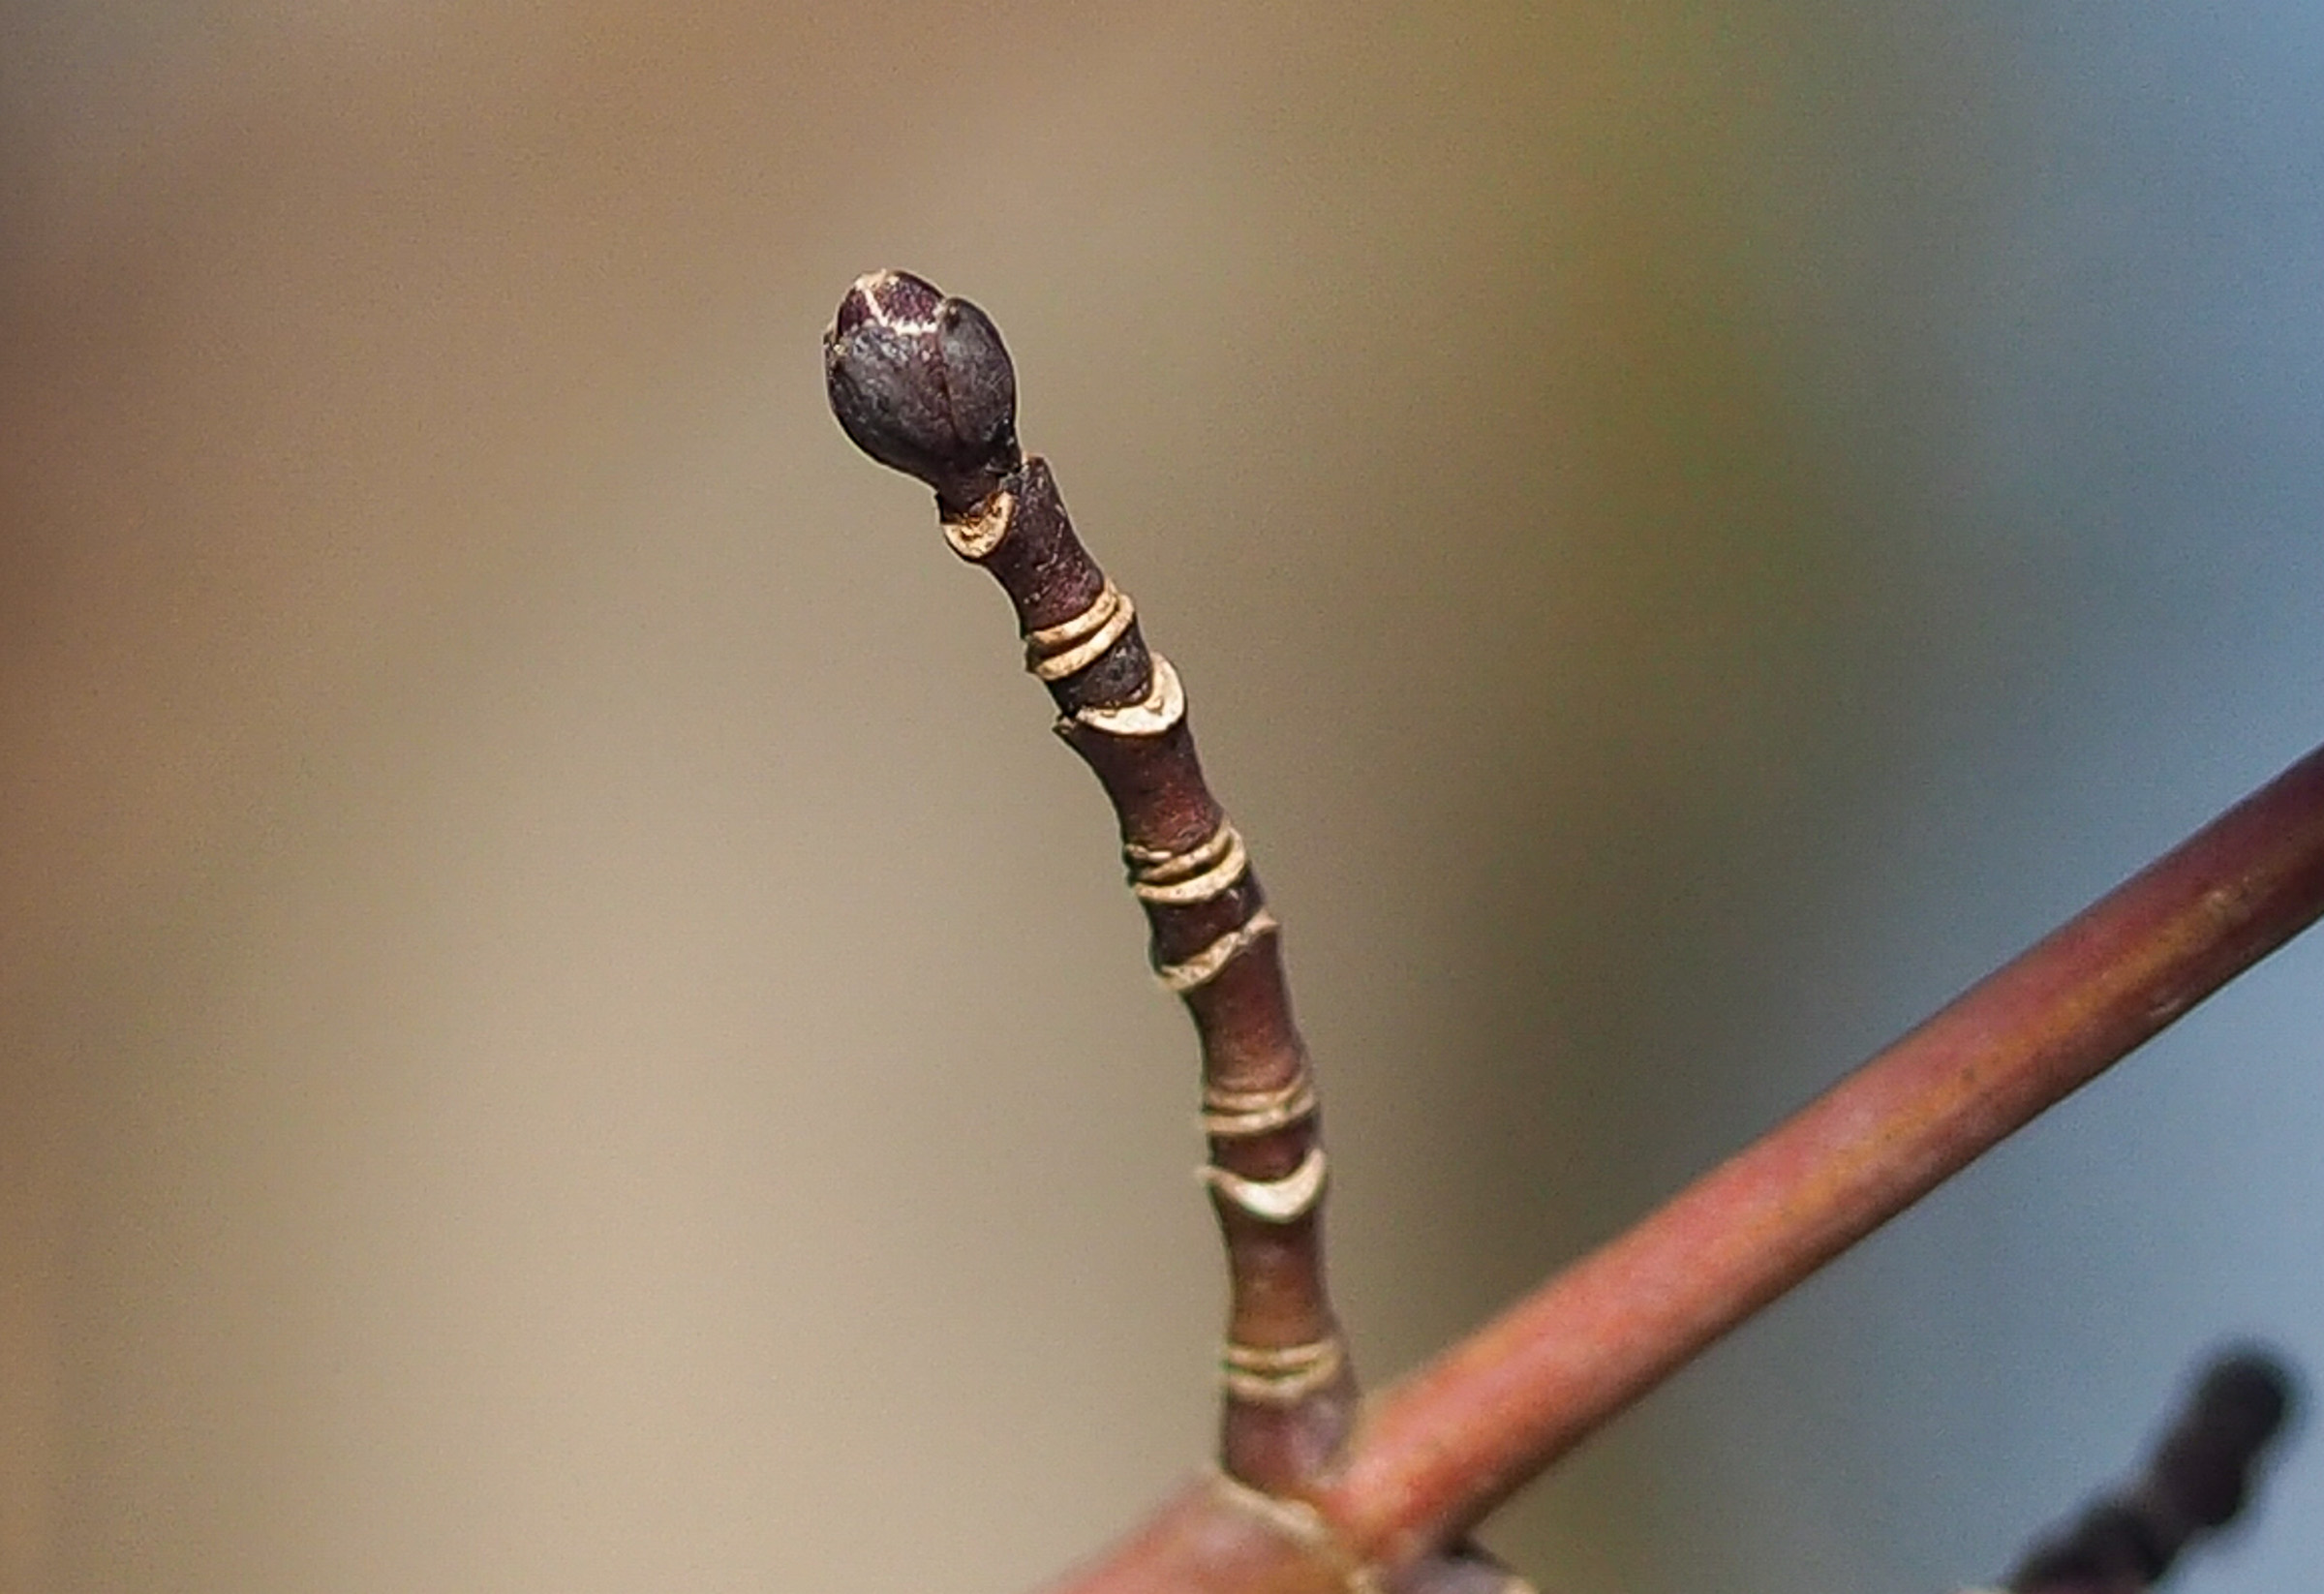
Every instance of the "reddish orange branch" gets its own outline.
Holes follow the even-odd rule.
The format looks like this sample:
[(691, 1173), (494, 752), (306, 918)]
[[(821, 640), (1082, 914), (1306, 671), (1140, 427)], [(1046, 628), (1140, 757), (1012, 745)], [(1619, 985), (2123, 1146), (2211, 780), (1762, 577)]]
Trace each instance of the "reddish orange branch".
[(1387, 1395), (1322, 1505), (1365, 1558), (1398, 1564), (1468, 1526), (1510, 1491), (1730, 1329), (2150, 1037), (2324, 913), (2324, 750), (2319, 750), (1931, 1018), (1809, 1107)]
[[(1331, 1548), (1306, 1556), (1303, 1574), (1322, 1577), (1341, 1557), (1391, 1572), (1459, 1535), (1501, 1500), (1716, 1339), (2324, 914), (2324, 751), (2321, 748), (1901, 1039), (1808, 1108), (1382, 1397), (1358, 1434), (1346, 1465), (1312, 1500)], [(1166, 1571), (1149, 1529), (1061, 1584), (1056, 1594), (1256, 1593), (1298, 1585), (1288, 1569), (1264, 1584), (1221, 1564), (1214, 1579), (1189, 1548), (1203, 1538), (1180, 1515)]]

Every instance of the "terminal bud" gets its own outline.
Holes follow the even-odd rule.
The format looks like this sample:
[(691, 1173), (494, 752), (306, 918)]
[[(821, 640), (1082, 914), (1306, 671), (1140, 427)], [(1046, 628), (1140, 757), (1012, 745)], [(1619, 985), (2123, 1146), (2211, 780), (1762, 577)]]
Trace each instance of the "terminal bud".
[(1015, 434), (1014, 370), (997, 329), (981, 309), (966, 300), (949, 297), (922, 278), (899, 271), (879, 271), (861, 277), (849, 290), (825, 339), (827, 388), (834, 414), (850, 439), (872, 458), (930, 484), (947, 517), (962, 514), (986, 498), (1022, 461)]

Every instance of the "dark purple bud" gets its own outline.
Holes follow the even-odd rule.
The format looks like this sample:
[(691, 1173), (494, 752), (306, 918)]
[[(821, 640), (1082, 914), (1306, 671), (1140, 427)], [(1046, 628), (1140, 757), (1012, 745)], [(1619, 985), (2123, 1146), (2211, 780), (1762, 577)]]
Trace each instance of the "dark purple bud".
[(879, 271), (859, 279), (844, 297), (825, 340), (827, 387), (834, 414), (850, 439), (873, 459), (921, 479), (934, 489), (944, 513), (960, 514), (984, 499), (1022, 462), (1015, 435), (1014, 371), (996, 327), (976, 305), (944, 295), (927, 281), (904, 272)]

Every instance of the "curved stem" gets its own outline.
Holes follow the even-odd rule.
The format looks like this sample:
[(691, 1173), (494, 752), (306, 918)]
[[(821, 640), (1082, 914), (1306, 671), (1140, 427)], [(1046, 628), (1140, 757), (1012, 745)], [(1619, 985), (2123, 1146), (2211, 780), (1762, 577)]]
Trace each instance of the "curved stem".
[(1200, 1036), (1208, 1163), (1204, 1170), (1227, 1252), (1232, 1296), (1223, 1360), (1222, 1465), (1235, 1479), (1278, 1497), (1311, 1488), (1338, 1456), (1355, 1420), (1356, 1384), (1325, 1283), (1321, 1221), (1326, 1171), (1313, 1073), (1292, 1013), (1277, 934), (1243, 842), (1208, 787), (1187, 720), (1185, 692), (1173, 666), (1146, 644), (1133, 603), (1100, 569), (1077, 536), (1045, 460), (1021, 457), (1014, 436), (1014, 378), (998, 335), (982, 312), (916, 278), (885, 271), (861, 278), (843, 301), (825, 348), (834, 411), (860, 446), (935, 487), (946, 538), (956, 553), (994, 576), (1016, 611), (1029, 671), (1047, 686), (1060, 715), (1055, 729), (1095, 773), (1116, 812), (1131, 889), (1147, 915), (1156, 976), (1184, 1002)]

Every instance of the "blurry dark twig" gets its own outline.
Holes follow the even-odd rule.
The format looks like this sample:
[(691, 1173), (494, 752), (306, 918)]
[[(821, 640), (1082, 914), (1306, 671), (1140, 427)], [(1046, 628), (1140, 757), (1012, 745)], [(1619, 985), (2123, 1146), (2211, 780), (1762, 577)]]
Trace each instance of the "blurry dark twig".
[(2010, 1594), (2142, 1594), (2160, 1580), (2188, 1547), (2233, 1520), (2246, 1506), (2260, 1458), (2293, 1413), (2296, 1382), (2287, 1364), (2269, 1351), (2248, 1347), (2214, 1360), (2139, 1473), (2122, 1487), (2096, 1500), (2060, 1532), (2036, 1544), (2005, 1582)]

